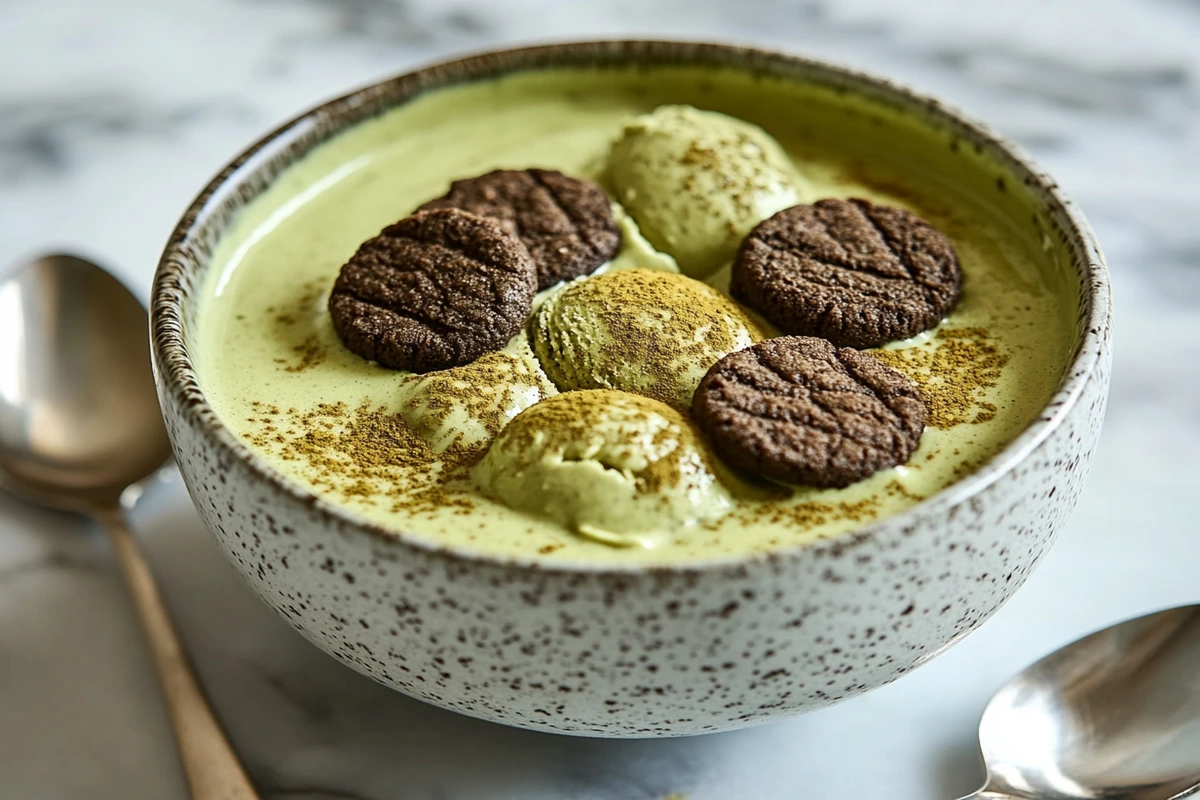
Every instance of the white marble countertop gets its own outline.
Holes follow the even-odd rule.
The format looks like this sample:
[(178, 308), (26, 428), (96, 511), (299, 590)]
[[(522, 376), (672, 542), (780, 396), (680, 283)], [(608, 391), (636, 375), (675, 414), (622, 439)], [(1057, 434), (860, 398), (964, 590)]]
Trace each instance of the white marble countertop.
[[(659, 800), (674, 792), (693, 800), (880, 797), (903, 800), (959, 797), (982, 777), (973, 740), (979, 712), (997, 683), (1032, 659), (1090, 628), (1169, 604), (1196, 601), (1200, 542), (1194, 510), (1200, 465), (1200, 7), (1194, 0), (1010, 0), (1004, 3), (844, 1), (594, 0), (583, 2), (456, 0), (111, 0), (0, 0), (0, 263), (52, 248), (78, 250), (110, 265), (145, 298), (161, 244), (186, 203), (214, 171), (254, 136), (320, 99), (440, 56), (515, 41), (645, 35), (739, 40), (819, 56), (888, 74), (964, 106), (1025, 146), (1081, 204), (1106, 244), (1119, 313), (1112, 403), (1099, 457), (1079, 509), (1049, 557), (1013, 601), (960, 646), (888, 688), (810, 716), (730, 734), (675, 741), (591, 741), (520, 732), (455, 716), (394, 695), (311, 648), (250, 594), (212, 545), (177, 478), (167, 474), (134, 512), (166, 594), (216, 707), (265, 797), (442, 800)], [(0, 497), (0, 796), (17, 800), (168, 800), (186, 796), (163, 709), (135, 622), (103, 540), (83, 522)]]

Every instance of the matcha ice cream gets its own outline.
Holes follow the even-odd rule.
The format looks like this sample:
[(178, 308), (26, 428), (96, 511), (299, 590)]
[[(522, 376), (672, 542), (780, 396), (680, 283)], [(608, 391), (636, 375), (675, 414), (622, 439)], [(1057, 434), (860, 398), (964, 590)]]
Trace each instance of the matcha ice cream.
[(712, 463), (694, 428), (682, 414), (655, 400), (609, 389), (567, 392), (535, 404), (516, 416), (501, 432), (473, 473), (483, 493), (512, 508), (548, 517), (588, 537), (611, 544), (652, 546), (675, 529), (717, 518), (733, 507), (733, 500), (714, 475)]
[(780, 146), (762, 128), (726, 115), (685, 106), (667, 105), (628, 121), (608, 157), (609, 179), (619, 201), (633, 215), (645, 237), (657, 248), (673, 256), (684, 274), (703, 279), (732, 259), (740, 242), (755, 225), (780, 210), (801, 202), (794, 167)]
[(694, 390), (710, 366), (728, 353), (744, 348), (764, 338), (763, 332), (734, 301), (709, 286), (682, 275), (642, 269), (632, 269), (598, 275), (578, 281), (545, 301), (533, 318), (531, 335), (535, 352), (552, 381), (562, 390), (609, 388), (645, 395), (684, 411), (690, 407)]
[(502, 351), (487, 354), (467, 365), (410, 377), (400, 388), (400, 413), (410, 427), (429, 443), (434, 452), (442, 453), (454, 448), (469, 451), (485, 447), (513, 417), (526, 408), (558, 392), (538, 365), (523, 333), (516, 338)]

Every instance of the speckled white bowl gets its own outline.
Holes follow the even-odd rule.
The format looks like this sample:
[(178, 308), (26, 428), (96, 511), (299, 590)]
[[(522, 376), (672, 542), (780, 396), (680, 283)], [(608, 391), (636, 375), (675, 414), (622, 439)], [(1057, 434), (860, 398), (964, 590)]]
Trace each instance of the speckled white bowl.
[[(1110, 298), (1103, 258), (1088, 225), (1055, 185), (1009, 144), (939, 102), (873, 77), (790, 56), (710, 44), (611, 41), (496, 52), (419, 70), (335, 100), (292, 121), (247, 150), (209, 184), (186, 212), (168, 244), (155, 278), (152, 305), (153, 349), (160, 397), (177, 460), (194, 502), (221, 547), (262, 598), (308, 638), (340, 661), (407, 694), (455, 711), (516, 726), (572, 734), (617, 737), (672, 736), (730, 729), (818, 708), (885, 684), (921, 664), (977, 627), (1020, 586), (1050, 544), (1079, 497), (1104, 415), (1110, 368)], [(431, 88), (519, 69), (551, 65), (632, 63), (734, 65), (867, 97), (934, 129), (949, 145), (994, 164), (994, 191), (1027, 191), (1044, 212), (1047, 229), (1071, 256), (1065, 280), (1079, 292), (1075, 350), (1060, 386), (1040, 417), (984, 468), (907, 512), (834, 540), (754, 557), (679, 568), (550, 567), (536, 561), (475, 557), (374, 527), (284, 479), (226, 429), (208, 404), (190, 359), (197, 296), (213, 247), (234, 214), (297, 158), (347, 127)]]

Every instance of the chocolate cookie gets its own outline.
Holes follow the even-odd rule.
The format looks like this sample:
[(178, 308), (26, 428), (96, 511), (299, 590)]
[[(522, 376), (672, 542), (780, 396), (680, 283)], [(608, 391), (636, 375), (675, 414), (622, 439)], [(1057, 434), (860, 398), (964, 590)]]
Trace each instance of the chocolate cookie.
[(365, 242), (342, 268), (328, 302), (334, 328), (348, 349), (360, 356), (390, 368), (426, 372), (467, 364), (486, 352), (500, 349), (521, 330), (531, 310), (537, 280), (534, 265), (524, 246), (497, 222), (456, 209), (420, 212), (385, 228), (379, 235)]
[(787, 333), (819, 336), (842, 346), (865, 348), (908, 337), (935, 326), (958, 300), (961, 286), (961, 269), (952, 245), (937, 229), (908, 211), (860, 199), (824, 199), (812, 205), (800, 205), (785, 209), (759, 224), (743, 241), (732, 269), (731, 294)]
[(551, 170), (527, 169), (494, 171), (474, 178), (453, 182), (448, 193), (421, 206), (419, 210), (458, 208), (499, 221), (526, 245), (537, 267), (538, 288), (543, 289), (562, 281), (588, 274), (611, 259), (619, 248), (622, 238), (611, 211), (610, 200), (598, 186)]
[(693, 397), (693, 415), (698, 426), (708, 435), (717, 454), (733, 466), (783, 482), (821, 487), (844, 487), (883, 469), (905, 462), (916, 448), (924, 428), (926, 410), (918, 389), (905, 377), (869, 355), (850, 348), (837, 348), (826, 340), (812, 337), (779, 337), (726, 356), (709, 369)]

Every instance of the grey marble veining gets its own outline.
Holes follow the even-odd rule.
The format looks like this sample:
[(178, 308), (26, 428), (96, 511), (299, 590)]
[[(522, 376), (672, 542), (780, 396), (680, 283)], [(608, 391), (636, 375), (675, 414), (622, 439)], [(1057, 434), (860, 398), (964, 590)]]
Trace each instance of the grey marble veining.
[(110, 93), (90, 93), (68, 94), (58, 98), (20, 98), (0, 104), (0, 180), (14, 187), (24, 181), (42, 179), (71, 171), (75, 158), (84, 157), (78, 151), (89, 143), (108, 145), (133, 139), (172, 140), (197, 120), (221, 115), (234, 119), (250, 115), (246, 108), (234, 102), (201, 102), (159, 106), (130, 95), (114, 91)]
[[(176, 478), (149, 490), (134, 516), (206, 686), (265, 797), (462, 800), (658, 800), (674, 792), (695, 800), (873, 797), (919, 800), (964, 795), (980, 778), (972, 740), (978, 714), (993, 688), (1023, 664), (1089, 628), (1164, 605), (1197, 600), (1192, 566), (1200, 560), (1193, 508), (1200, 467), (1200, 4), (1193, 0), (1012, 0), (1006, 3), (827, 1), (614, 0), (590, 2), (454, 0), (124, 0), (120, 2), (0, 0), (0, 259), (11, 261), (47, 247), (76, 248), (107, 263), (144, 294), (159, 251), (179, 213), (204, 181), (251, 139), (312, 103), (380, 77), (453, 53), (534, 40), (640, 35), (734, 40), (794, 51), (886, 73), (966, 108), (1027, 148), (1082, 205), (1106, 246), (1117, 295), (1117, 346), (1112, 402), (1098, 460), (1080, 509), (1045, 563), (1013, 601), (967, 641), (893, 686), (817, 714), (746, 731), (679, 741), (614, 742), (571, 739), (514, 731), (441, 712), (390, 692), (337, 665), (303, 641), (249, 594), (209, 541)], [(102, 539), (79, 521), (0, 497), (0, 798), (158, 800), (184, 797), (169, 732), (135, 623)]]

